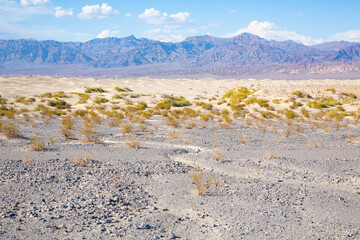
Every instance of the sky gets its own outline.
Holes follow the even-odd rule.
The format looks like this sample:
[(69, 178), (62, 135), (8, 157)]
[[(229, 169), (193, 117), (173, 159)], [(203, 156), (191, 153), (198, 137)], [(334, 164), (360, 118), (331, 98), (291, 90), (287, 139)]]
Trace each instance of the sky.
[(268, 40), (272, 39), (282, 41), (290, 39), (308, 45), (312, 45), (330, 41), (347, 41), (360, 42), (360, 0), (354, 0), (222, 0), (129, 0), (109, 0), (103, 1), (87, 0), (0, 0), (0, 39), (28, 39), (84, 42), (95, 38), (116, 37), (125, 37), (133, 35), (137, 38), (143, 37), (155, 40), (177, 42), (181, 41), (188, 37), (208, 34), (217, 37), (232, 37), (245, 32), (252, 33)]

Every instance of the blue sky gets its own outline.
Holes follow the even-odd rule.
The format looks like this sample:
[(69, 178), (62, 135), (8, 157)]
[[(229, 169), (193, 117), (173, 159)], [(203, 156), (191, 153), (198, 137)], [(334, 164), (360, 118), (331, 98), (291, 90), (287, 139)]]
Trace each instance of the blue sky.
[(220, 1), (200, 0), (183, 0), (179, 1), (165, 0), (134, 0), (130, 1), (116, 0), (99, 1), (93, 0), (70, 1), (66, 0), (0, 0), (0, 39), (34, 38), (38, 40), (85, 41), (96, 38), (111, 37), (125, 37), (133, 34), (138, 38), (143, 37), (163, 41), (180, 41), (190, 36), (207, 34), (219, 37), (231, 37), (246, 31), (267, 39), (284, 40), (289, 39), (309, 45), (330, 41), (336, 41), (343, 40), (360, 42), (360, 1), (356, 0), (285, 0), (224, 0)]

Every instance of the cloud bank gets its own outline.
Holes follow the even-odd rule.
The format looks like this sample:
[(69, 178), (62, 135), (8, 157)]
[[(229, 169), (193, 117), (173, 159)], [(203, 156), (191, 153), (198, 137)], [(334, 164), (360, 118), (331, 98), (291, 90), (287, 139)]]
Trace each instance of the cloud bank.
[(345, 41), (356, 42), (360, 42), (360, 30), (349, 30), (349, 31), (338, 33), (335, 34), (330, 36), (329, 39), (329, 41)]
[(312, 37), (299, 34), (293, 31), (289, 31), (277, 26), (276, 24), (267, 21), (261, 22), (254, 20), (245, 28), (240, 29), (234, 33), (228, 34), (224, 37), (232, 37), (240, 34), (245, 32), (254, 34), (258, 36), (269, 40), (271, 39), (279, 41), (291, 40), (302, 43), (305, 45), (312, 45), (321, 43), (324, 41), (321, 39), (313, 39)]
[(145, 11), (139, 15), (139, 19), (144, 20), (147, 24), (154, 25), (159, 25), (159, 28), (153, 29), (148, 30), (143, 33), (144, 37), (150, 38), (156, 40), (168, 42), (178, 42), (184, 40), (188, 36), (195, 35), (199, 32), (192, 27), (189, 26), (196, 22), (190, 18), (190, 13), (186, 11), (170, 14), (165, 12), (161, 12), (153, 8), (143, 10)]
[(118, 37), (120, 33), (120, 31), (116, 30), (112, 31), (107, 29), (105, 30), (103, 30), (99, 35), (98, 33), (97, 38), (103, 38), (114, 37)]
[(51, 1), (47, 0), (20, 0), (20, 3), (21, 5), (26, 7), (27, 6), (34, 6), (47, 4)]

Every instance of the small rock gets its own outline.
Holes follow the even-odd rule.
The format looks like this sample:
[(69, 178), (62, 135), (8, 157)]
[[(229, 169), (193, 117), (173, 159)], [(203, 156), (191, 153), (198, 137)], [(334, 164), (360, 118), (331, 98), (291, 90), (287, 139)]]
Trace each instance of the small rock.
[(149, 225), (143, 222), (142, 221), (138, 228), (141, 229), (148, 229), (151, 227)]
[(171, 232), (170, 231), (168, 238), (171, 239), (175, 239), (175, 235)]

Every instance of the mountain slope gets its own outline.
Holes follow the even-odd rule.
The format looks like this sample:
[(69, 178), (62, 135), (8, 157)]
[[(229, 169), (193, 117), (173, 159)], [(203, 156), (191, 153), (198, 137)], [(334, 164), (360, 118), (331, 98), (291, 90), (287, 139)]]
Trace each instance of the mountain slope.
[(164, 65), (168, 66), (167, 72), (179, 69), (202, 69), (206, 71), (219, 68), (223, 70), (239, 67), (269, 66), (278, 65), (289, 66), (315, 64), (323, 64), (352, 63), (360, 62), (360, 44), (345, 42), (334, 42), (311, 46), (306, 46), (290, 40), (281, 42), (272, 40), (269, 41), (252, 34), (244, 33), (232, 38), (219, 38), (206, 35), (202, 36), (190, 37), (179, 43), (163, 42), (142, 38), (138, 39), (133, 36), (122, 38), (114, 38), (94, 39), (83, 43), (79, 42), (39, 41), (31, 39), (9, 40), (0, 40), (0, 69), (15, 69), (40, 66), (42, 67), (59, 66), (79, 65), (98, 68), (119, 68), (146, 65), (157, 67)]

